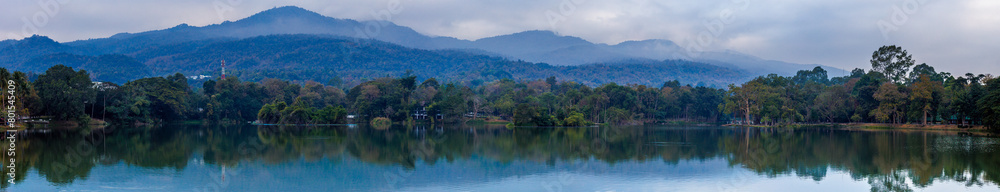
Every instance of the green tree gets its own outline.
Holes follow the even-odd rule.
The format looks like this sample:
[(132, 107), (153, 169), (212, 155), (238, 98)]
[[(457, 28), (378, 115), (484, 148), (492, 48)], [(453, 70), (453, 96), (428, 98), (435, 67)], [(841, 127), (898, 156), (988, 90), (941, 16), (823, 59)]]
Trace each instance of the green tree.
[(267, 123), (271, 124), (280, 122), (282, 116), (281, 111), (288, 105), (283, 101), (277, 101), (277, 102), (266, 104), (262, 107), (258, 113), (258, 119), (263, 123)]
[(85, 70), (75, 71), (70, 67), (62, 65), (57, 65), (50, 68), (34, 82), (34, 86), (37, 88), (39, 97), (42, 104), (42, 110), (44, 115), (51, 115), (57, 120), (78, 120), (85, 115), (84, 111), (86, 103), (92, 102), (94, 91), (90, 88), (91, 82), (88, 74)]
[(853, 100), (854, 100), (858, 103), (853, 111), (857, 115), (863, 119), (870, 116), (871, 111), (876, 109), (881, 104), (874, 96), (880, 87), (885, 81), (883, 77), (879, 72), (870, 71), (860, 77), (854, 84), (851, 95)]
[(824, 118), (829, 122), (834, 122), (839, 119), (846, 119), (846, 115), (850, 115), (850, 95), (848, 91), (844, 86), (839, 85), (835, 85), (826, 88), (823, 92), (818, 95), (813, 102), (813, 108), (818, 111), (820, 116)]
[(934, 113), (931, 112), (939, 105), (941, 94), (944, 88), (941, 82), (932, 81), (930, 75), (924, 74), (918, 78), (918, 80), (909, 86), (910, 92), (910, 98), (909, 96), (910, 103), (915, 112), (920, 113), (922, 124), (927, 124), (927, 117)]
[[(751, 124), (755, 123), (753, 116), (761, 118), (766, 107), (773, 106), (773, 103), (777, 94), (775, 93), (773, 88), (765, 84), (765, 78), (759, 76), (758, 78), (745, 83), (740, 87), (731, 84), (724, 103), (721, 107), (724, 112), (732, 114), (734, 113), (744, 115), (744, 122)], [(768, 102), (772, 102), (772, 104), (767, 104)]]
[(872, 111), (870, 115), (880, 122), (900, 123), (901, 112), (900, 111), (905, 103), (906, 94), (900, 91), (900, 89), (898, 85), (891, 83), (884, 83), (879, 88), (877, 92), (875, 93), (874, 98), (880, 102), (879, 107)]
[(987, 82), (988, 88), (987, 87), (988, 93), (978, 101), (979, 110), (982, 114), (983, 124), (994, 131), (1000, 131), (1000, 79), (994, 79)]
[(347, 110), (340, 106), (332, 107), (334, 106), (326, 106), (321, 110), (317, 111), (314, 115), (313, 119), (320, 124), (342, 124), (346, 123)]
[(534, 126), (537, 118), (541, 115), (537, 114), (538, 110), (534, 107), (528, 104), (522, 103), (517, 105), (516, 109), (514, 111), (513, 121), (515, 125), (520, 126)]
[(891, 45), (889, 46), (883, 46), (873, 53), (870, 61), (873, 71), (883, 74), (891, 81), (897, 83), (903, 83), (909, 70), (915, 63), (911, 55), (907, 53), (907, 51), (898, 46)]
[(924, 63), (914, 66), (908, 78), (908, 83), (914, 83), (920, 80), (921, 76), (925, 75), (929, 77), (931, 81), (943, 82), (944, 80), (943, 74), (939, 73), (935, 71), (934, 67), (931, 66)]
[(145, 78), (129, 82), (124, 85), (126, 90), (136, 92), (135, 94), (139, 94), (144, 95), (141, 97), (149, 98), (151, 102), (149, 108), (141, 109), (150, 111), (152, 118), (163, 120), (176, 120), (183, 119), (185, 114), (189, 113), (188, 106), (191, 92), (185, 78), (182, 74), (178, 73), (165, 78), (161, 77)]
[(584, 126), (588, 124), (588, 123), (585, 119), (583, 114), (575, 111), (570, 113), (570, 115), (563, 120), (563, 125), (568, 126)]

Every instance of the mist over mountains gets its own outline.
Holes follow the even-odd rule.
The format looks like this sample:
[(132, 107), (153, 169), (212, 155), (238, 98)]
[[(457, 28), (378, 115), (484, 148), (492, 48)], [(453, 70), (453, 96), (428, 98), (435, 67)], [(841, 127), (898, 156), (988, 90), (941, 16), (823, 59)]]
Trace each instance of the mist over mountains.
[[(90, 71), (94, 79), (119, 83), (138, 78), (178, 73), (217, 76), (220, 61), (225, 59), (232, 73), (248, 80), (272, 78), (326, 82), (331, 79), (358, 80), (398, 75), (411, 71), (422, 78), (436, 77), (444, 80), (464, 82), (488, 81), (500, 78), (531, 79), (551, 76), (588, 84), (610, 83), (658, 85), (667, 80), (680, 80), (686, 84), (722, 87), (730, 83), (738, 83), (765, 74), (793, 75), (797, 70), (807, 70), (820, 65), (805, 65), (763, 59), (733, 51), (703, 52), (692, 58), (682, 56), (683, 48), (668, 40), (627, 41), (614, 45), (596, 44), (577, 37), (559, 35), (550, 31), (529, 31), (480, 39), (472, 41), (453, 38), (428, 36), (387, 21), (359, 21), (327, 17), (298, 7), (289, 6), (270, 9), (240, 20), (199, 27), (181, 24), (171, 28), (137, 33), (120, 33), (110, 37), (60, 43), (43, 36), (35, 36), (19, 40), (0, 40), (0, 65), (9, 69), (39, 73), (51, 66), (61, 64)], [(841, 74), (844, 70), (823, 66), (832, 74)]]

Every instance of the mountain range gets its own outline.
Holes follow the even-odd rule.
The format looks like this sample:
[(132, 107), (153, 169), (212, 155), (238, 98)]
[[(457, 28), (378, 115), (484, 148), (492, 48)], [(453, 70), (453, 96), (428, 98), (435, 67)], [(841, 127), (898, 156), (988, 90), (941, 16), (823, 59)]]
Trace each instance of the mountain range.
[[(431, 77), (443, 75), (458, 81), (481, 77), (484, 72), (497, 71), (509, 74), (490, 78), (543, 78), (547, 76), (561, 76), (565, 79), (586, 83), (604, 83), (608, 82), (654, 84), (673, 79), (683, 80), (687, 83), (720, 86), (743, 81), (755, 76), (767, 74), (792, 75), (799, 70), (807, 70), (819, 65), (805, 65), (763, 59), (733, 51), (705, 52), (694, 58), (679, 57), (683, 48), (668, 40), (627, 41), (614, 45), (592, 43), (578, 37), (562, 36), (550, 31), (529, 31), (480, 39), (472, 41), (448, 37), (427, 36), (409, 28), (386, 21), (359, 21), (327, 17), (298, 7), (289, 6), (270, 9), (239, 20), (199, 27), (181, 24), (171, 28), (137, 33), (120, 33), (110, 37), (60, 43), (43, 36), (35, 36), (19, 40), (0, 40), (0, 67), (37, 73), (57, 63), (88, 70), (99, 80), (121, 82), (136, 78), (165, 75), (177, 72), (192, 75), (217, 75), (216, 63), (225, 58), (236, 73), (253, 74), (250, 79), (267, 78), (268, 74), (292, 80), (320, 80), (334, 78), (363, 79), (401, 73), (407, 69)], [(642, 73), (669, 72), (650, 76), (613, 75), (606, 71), (589, 71), (610, 68)], [(290, 71), (280, 74), (273, 69), (295, 69), (311, 75), (297, 75)], [(841, 69), (822, 66), (833, 74), (843, 73)], [(571, 76), (566, 73), (574, 70), (578, 73), (596, 73), (585, 75)], [(307, 71), (318, 68), (334, 70), (320, 73)], [(373, 25), (378, 25), (377, 30), (371, 30)], [(651, 77), (667, 79), (640, 79)]]

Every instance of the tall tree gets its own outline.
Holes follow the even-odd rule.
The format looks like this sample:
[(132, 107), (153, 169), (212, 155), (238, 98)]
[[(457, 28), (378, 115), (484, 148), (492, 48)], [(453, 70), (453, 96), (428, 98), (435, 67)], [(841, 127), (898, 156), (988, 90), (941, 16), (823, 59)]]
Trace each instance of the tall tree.
[(43, 114), (52, 116), (57, 120), (76, 120), (80, 118), (86, 118), (84, 112), (85, 106), (93, 97), (94, 92), (91, 88), (91, 82), (88, 74), (85, 70), (75, 71), (70, 67), (62, 65), (57, 65), (50, 68), (34, 82), (42, 103)]
[(943, 74), (937, 73), (933, 67), (924, 63), (914, 66), (912, 70), (908, 79), (908, 83), (914, 83), (920, 80), (922, 75), (927, 75), (931, 81), (944, 82)]
[(910, 90), (910, 95), (909, 99), (912, 107), (915, 111), (919, 111), (922, 120), (922, 124), (927, 124), (927, 119), (936, 106), (938, 106), (943, 90), (944, 89), (942, 83), (937, 81), (932, 81), (930, 75), (926, 74), (922, 74), (915, 83), (911, 84), (909, 88)]
[(774, 96), (770, 87), (762, 83), (761, 82), (761, 77), (743, 84), (741, 88), (734, 85), (730, 85), (730, 88), (724, 100), (724, 104), (720, 105), (721, 109), (726, 113), (733, 113), (742, 114), (744, 117), (744, 122), (751, 124), (754, 122), (752, 118), (753, 115), (759, 115), (764, 107), (763, 104), (770, 97)]
[(15, 107), (17, 108), (18, 113), (25, 116), (30, 115), (41, 112), (41, 102), (36, 90), (29, 80), (26, 74), (19, 71), (14, 71), (12, 77), (12, 79), (16, 85), (17, 90), (15, 95), (18, 100)]
[(850, 114), (849, 106), (850, 95), (848, 89), (840, 85), (835, 85), (827, 88), (814, 99), (813, 104), (813, 108), (818, 111), (820, 116), (830, 122), (834, 122), (839, 117), (844, 117)]
[(900, 110), (905, 103), (906, 93), (900, 92), (900, 88), (895, 84), (887, 82), (881, 85), (876, 93), (874, 94), (874, 98), (880, 102), (879, 107), (872, 111), (870, 115), (874, 117), (877, 121), (885, 122), (900, 123), (900, 117), (901, 113)]
[(892, 45), (888, 46), (883, 46), (873, 53), (870, 61), (872, 66), (872, 70), (880, 73), (884, 75), (894, 83), (903, 83), (909, 70), (915, 63), (911, 55), (907, 53), (907, 51), (898, 46)]
[(981, 113), (984, 125), (993, 130), (996, 131), (1000, 130), (1000, 79), (994, 79), (987, 82), (987, 87), (988, 93), (982, 98), (978, 102), (979, 110)]

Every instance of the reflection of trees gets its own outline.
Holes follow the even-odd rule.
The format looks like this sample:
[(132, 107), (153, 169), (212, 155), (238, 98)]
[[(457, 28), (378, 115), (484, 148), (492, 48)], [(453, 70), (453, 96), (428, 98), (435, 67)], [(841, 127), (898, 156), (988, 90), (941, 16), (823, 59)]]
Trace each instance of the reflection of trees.
[(591, 159), (612, 163), (627, 161), (662, 161), (672, 164), (685, 160), (727, 159), (732, 166), (740, 166), (770, 177), (791, 174), (819, 181), (826, 177), (828, 168), (849, 172), (856, 179), (867, 179), (876, 191), (910, 190), (905, 181), (910, 180), (918, 187), (930, 186), (936, 180), (954, 180), (971, 186), (1000, 181), (1000, 152), (974, 149), (968, 146), (995, 147), (994, 138), (958, 137), (923, 133), (881, 132), (859, 132), (843, 130), (714, 129), (706, 128), (546, 128), (509, 130), (501, 127), (457, 128), (418, 126), (409, 128), (399, 127), (386, 130), (340, 127), (282, 127), (276, 126), (236, 127), (175, 126), (155, 128), (130, 128), (87, 133), (60, 131), (30, 135), (19, 142), (18, 179), (24, 178), (28, 166), (54, 184), (65, 184), (86, 176), (96, 164), (110, 165), (120, 163), (148, 168), (184, 169), (190, 159), (200, 157), (205, 163), (232, 166), (242, 161), (261, 161), (269, 164), (299, 161), (339, 160), (346, 156), (368, 163), (403, 166), (412, 169), (417, 163), (434, 164), (441, 160), (448, 161), (478, 157), (507, 162), (524, 160), (545, 163)]
[[(67, 184), (78, 178), (86, 178), (89, 174), (90, 170), (89, 168), (94, 166), (94, 162), (89, 160), (94, 158), (93, 152), (93, 148), (87, 148), (85, 144), (88, 141), (80, 133), (70, 132), (56, 132), (38, 136), (49, 142), (44, 142), (33, 139), (19, 139), (19, 144), (18, 148), (20, 157), (16, 155), (18, 164), (17, 171), (21, 173), (17, 174), (17, 179), (24, 179), (27, 175), (23, 173), (30, 167), (36, 169), (39, 174), (43, 176), (50, 182), (56, 184)], [(50, 159), (58, 161), (46, 161)]]
[(847, 171), (856, 179), (867, 179), (872, 186), (872, 191), (906, 191), (911, 190), (906, 184), (907, 178), (919, 187), (925, 187), (940, 179), (963, 182), (970, 186), (983, 184), (982, 178), (996, 184), (998, 180), (997, 175), (1000, 171), (997, 166), (999, 155), (994, 151), (970, 149), (970, 146), (982, 145), (994, 138), (948, 137), (934, 134), (920, 133), (906, 133), (890, 131), (878, 132), (865, 132), (822, 130), (777, 131), (766, 129), (755, 129), (736, 133), (735, 139), (725, 141), (726, 150), (734, 156), (729, 160), (733, 164), (738, 164), (761, 174), (772, 176), (782, 174), (795, 173), (800, 176), (809, 176), (817, 180), (823, 179), (827, 167)]

